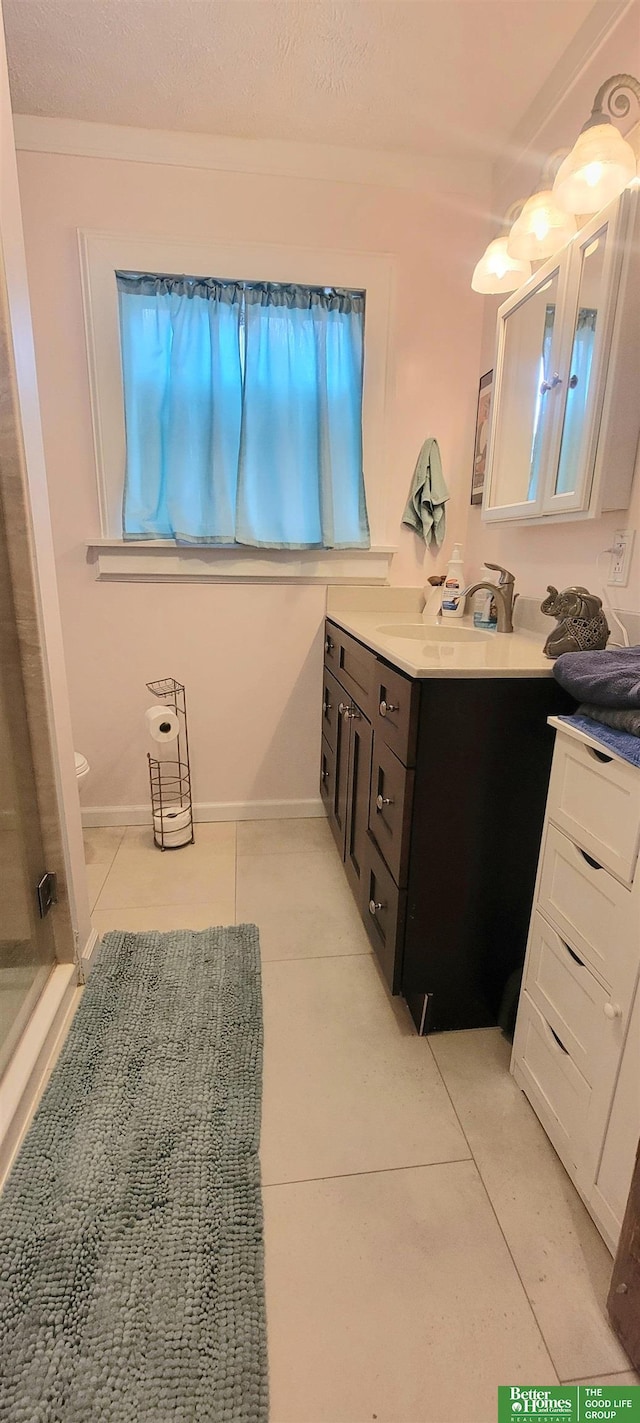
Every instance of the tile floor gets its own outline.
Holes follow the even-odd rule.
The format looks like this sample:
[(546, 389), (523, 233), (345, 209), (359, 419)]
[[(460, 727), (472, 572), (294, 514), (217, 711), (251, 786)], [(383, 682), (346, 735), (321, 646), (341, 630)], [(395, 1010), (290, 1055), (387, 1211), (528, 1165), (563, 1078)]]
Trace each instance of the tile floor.
[(638, 1382), (606, 1321), (604, 1306), (612, 1260), (534, 1115), (508, 1073), (509, 1047), (498, 1031), (463, 1032), (419, 1040), (402, 1002), (391, 1000), (377, 970), (324, 821), (200, 824), (193, 848), (160, 856), (145, 829), (104, 829), (85, 832), (95, 928), (166, 929), (255, 920), (261, 932), (265, 1023), (264, 1109), (262, 1138), (272, 1423), (452, 1423), (459, 1419), (495, 1423), (497, 1383)]

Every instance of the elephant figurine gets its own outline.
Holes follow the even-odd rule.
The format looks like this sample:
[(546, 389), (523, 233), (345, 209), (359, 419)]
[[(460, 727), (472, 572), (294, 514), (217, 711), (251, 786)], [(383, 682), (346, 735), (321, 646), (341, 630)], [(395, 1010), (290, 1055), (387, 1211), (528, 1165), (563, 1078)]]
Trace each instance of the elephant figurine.
[(560, 592), (552, 585), (548, 585), (547, 596), (540, 605), (543, 614), (557, 618), (558, 623), (548, 636), (543, 649), (544, 654), (552, 660), (564, 653), (601, 649), (605, 648), (610, 634), (610, 630), (602, 608), (602, 600), (583, 586), (572, 586)]

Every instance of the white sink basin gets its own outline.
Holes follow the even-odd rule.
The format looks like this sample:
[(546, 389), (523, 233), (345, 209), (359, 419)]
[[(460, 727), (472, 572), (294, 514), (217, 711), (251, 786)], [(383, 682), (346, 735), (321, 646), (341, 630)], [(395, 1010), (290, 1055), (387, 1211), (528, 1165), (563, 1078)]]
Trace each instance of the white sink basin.
[(472, 629), (460, 627), (454, 625), (444, 626), (438, 626), (420, 623), (407, 623), (381, 626), (376, 630), (383, 635), (425, 642), (442, 643), (474, 643), (488, 640), (493, 634), (488, 634)]

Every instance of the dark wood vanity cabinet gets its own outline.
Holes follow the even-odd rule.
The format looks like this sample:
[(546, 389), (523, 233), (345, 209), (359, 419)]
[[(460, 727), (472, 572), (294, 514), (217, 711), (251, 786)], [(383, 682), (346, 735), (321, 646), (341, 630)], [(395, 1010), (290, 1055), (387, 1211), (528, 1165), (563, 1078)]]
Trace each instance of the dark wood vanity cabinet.
[(547, 716), (573, 710), (575, 705), (552, 678), (408, 678), (331, 621), (326, 622), (322, 717), (321, 791), (334, 837), (364, 923), (391, 992), (404, 994), (419, 1032), (496, 1025), (508, 980), (522, 968), (553, 746)]

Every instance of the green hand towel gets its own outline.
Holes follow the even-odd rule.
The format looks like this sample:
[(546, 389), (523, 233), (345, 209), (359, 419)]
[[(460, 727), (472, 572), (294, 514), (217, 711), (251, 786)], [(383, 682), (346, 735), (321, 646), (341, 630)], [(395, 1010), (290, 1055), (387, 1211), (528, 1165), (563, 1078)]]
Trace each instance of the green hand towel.
[(423, 537), (426, 545), (440, 547), (444, 540), (446, 528), (446, 514), (445, 505), (450, 495), (443, 474), (439, 448), (436, 438), (428, 438), (424, 443), (418, 457), (409, 497), (402, 522)]

